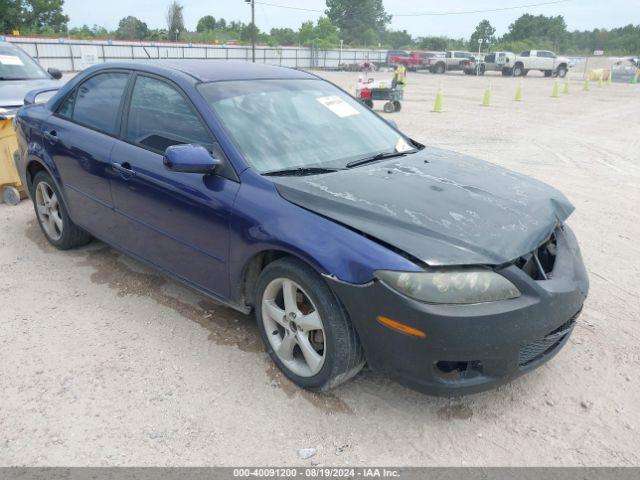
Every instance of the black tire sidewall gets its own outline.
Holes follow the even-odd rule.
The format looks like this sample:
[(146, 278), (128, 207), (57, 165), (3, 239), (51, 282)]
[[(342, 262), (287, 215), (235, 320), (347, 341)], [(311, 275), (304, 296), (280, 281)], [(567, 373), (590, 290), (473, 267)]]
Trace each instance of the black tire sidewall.
[[(76, 228), (69, 216), (65, 201), (52, 177), (46, 171), (40, 171), (35, 176), (32, 183), (31, 192), (36, 219), (42, 232), (50, 243), (57, 248), (61, 250), (66, 250), (75, 246), (72, 229)], [(62, 234), (60, 238), (55, 240), (50, 237), (45, 230), (42, 225), (38, 214), (36, 200), (36, 190), (39, 183), (45, 182), (49, 185), (56, 195), (63, 224)]]
[[(292, 258), (287, 258), (273, 262), (268, 265), (259, 277), (254, 301), (257, 324), (266, 349), (271, 358), (287, 378), (303, 388), (314, 391), (324, 391), (341, 382), (341, 376), (347, 370), (352, 347), (348, 339), (350, 334), (348, 330), (353, 328), (343, 307), (323, 279), (310, 267), (303, 263)], [(292, 372), (285, 366), (274, 352), (267, 335), (262, 318), (262, 296), (269, 283), (275, 278), (288, 278), (300, 285), (316, 307), (322, 320), (325, 333), (325, 357), (323, 366), (317, 374), (311, 377), (302, 377)]]

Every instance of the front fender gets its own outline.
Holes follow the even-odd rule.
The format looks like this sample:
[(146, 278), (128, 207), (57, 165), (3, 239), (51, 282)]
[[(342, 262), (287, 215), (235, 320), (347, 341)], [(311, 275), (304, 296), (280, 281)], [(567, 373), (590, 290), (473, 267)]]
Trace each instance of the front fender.
[(403, 255), (347, 227), (293, 204), (281, 197), (273, 183), (252, 172), (242, 175), (242, 184), (234, 205), (230, 229), (229, 269), (232, 300), (239, 301), (242, 297), (242, 278), (245, 267), (256, 255), (262, 252), (275, 250), (295, 256), (313, 267), (318, 273), (330, 276), (347, 283), (362, 284), (370, 282), (376, 270), (422, 271), (421, 267)]

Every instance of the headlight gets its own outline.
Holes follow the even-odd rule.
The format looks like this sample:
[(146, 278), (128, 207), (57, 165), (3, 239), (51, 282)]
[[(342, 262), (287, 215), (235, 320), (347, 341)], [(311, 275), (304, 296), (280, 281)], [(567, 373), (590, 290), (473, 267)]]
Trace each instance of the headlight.
[(519, 290), (506, 278), (488, 269), (482, 268), (455, 268), (453, 269), (441, 269), (424, 272), (406, 272), (380, 271), (376, 272), (376, 276), (387, 285), (409, 297), (422, 302), (441, 304), (468, 304), (483, 303), (516, 298), (520, 296)]

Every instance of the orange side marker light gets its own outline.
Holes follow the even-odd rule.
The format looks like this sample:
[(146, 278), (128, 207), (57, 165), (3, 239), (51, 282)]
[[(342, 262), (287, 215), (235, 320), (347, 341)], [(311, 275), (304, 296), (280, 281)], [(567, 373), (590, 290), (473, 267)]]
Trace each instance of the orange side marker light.
[(422, 332), (422, 331), (401, 323), (384, 316), (378, 316), (377, 319), (379, 323), (399, 332), (412, 336), (420, 338), (426, 338), (426, 333)]

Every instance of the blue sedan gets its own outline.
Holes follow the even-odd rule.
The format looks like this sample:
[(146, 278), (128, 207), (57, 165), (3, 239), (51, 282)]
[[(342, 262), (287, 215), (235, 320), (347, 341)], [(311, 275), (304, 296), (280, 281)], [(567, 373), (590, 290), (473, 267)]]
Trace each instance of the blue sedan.
[(61, 250), (82, 246), (95, 237), (211, 297), (244, 313), (254, 312), (267, 351), (284, 374), (302, 388), (321, 392), (356, 376), (364, 364), (433, 395), (472, 392), (497, 386), (548, 361), (567, 342), (587, 294), (588, 280), (576, 239), (566, 222), (574, 208), (561, 193), (540, 182), (489, 163), (421, 145), (331, 83), (312, 74), (286, 68), (222, 61), (158, 61), (146, 63), (108, 63), (83, 71), (46, 103), (23, 106), (15, 119), (20, 148), (16, 166), (28, 188), (43, 235)]

